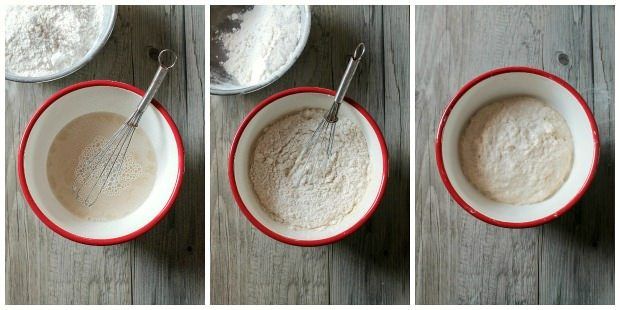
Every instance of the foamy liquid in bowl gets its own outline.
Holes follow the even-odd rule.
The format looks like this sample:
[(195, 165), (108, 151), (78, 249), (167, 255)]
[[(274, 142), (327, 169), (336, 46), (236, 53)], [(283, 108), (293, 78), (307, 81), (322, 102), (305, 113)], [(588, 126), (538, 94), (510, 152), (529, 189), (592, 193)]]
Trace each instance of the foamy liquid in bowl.
[(81, 218), (93, 221), (104, 221), (122, 218), (135, 210), (146, 200), (153, 188), (157, 171), (157, 163), (153, 147), (142, 129), (138, 127), (134, 133), (121, 169), (113, 172), (104, 187), (95, 204), (90, 207), (85, 206), (83, 201), (77, 199), (74, 189), (84, 182), (91, 172), (87, 164), (91, 158), (95, 157), (108, 139), (126, 121), (126, 117), (111, 112), (97, 112), (84, 115), (68, 123), (55, 137), (48, 154), (46, 166), (48, 181), (55, 196), (68, 211)]

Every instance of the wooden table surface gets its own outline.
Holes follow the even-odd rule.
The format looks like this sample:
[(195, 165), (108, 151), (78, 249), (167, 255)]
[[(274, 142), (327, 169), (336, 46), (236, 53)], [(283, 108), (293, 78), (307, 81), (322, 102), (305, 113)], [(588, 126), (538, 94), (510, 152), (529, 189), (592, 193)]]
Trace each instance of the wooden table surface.
[[(103, 50), (87, 65), (76, 73), (57, 81), (40, 84), (25, 84), (6, 82), (6, 301), (10, 304), (198, 304), (204, 303), (204, 129), (204, 7), (157, 6), (121, 7), (119, 10), (114, 32)], [(171, 70), (156, 97), (170, 113), (181, 132), (186, 153), (186, 169), (182, 189), (175, 204), (166, 218), (149, 232), (135, 240), (124, 244), (105, 247), (84, 246), (60, 237), (45, 226), (28, 207), (16, 182), (16, 155), (20, 136), (28, 119), (43, 100), (60, 89), (77, 82), (94, 79), (110, 79), (124, 82), (146, 89), (158, 66), (149, 56), (149, 49), (173, 48), (179, 55), (177, 66)]]
[[(219, 304), (409, 304), (409, 205), (409, 21), (409, 7), (329, 6), (313, 6), (311, 34), (302, 55), (286, 75), (270, 86), (248, 95), (223, 97), (211, 96), (210, 110), (211, 128), (211, 203), (211, 303)], [(227, 156), (234, 133), (244, 116), (259, 102), (274, 93), (296, 86), (318, 86), (335, 89), (346, 66), (347, 59), (358, 42), (366, 42), (367, 51), (347, 94), (367, 109), (377, 122), (385, 137), (390, 156), (389, 182), (383, 201), (372, 218), (355, 233), (335, 244), (311, 248), (297, 247), (283, 244), (268, 237), (253, 227), (240, 211), (232, 198), (227, 175)]]
[[(535, 7), (513, 6), (509, 7), (416, 7), (416, 98), (415, 107), (416, 135), (416, 197), (415, 206), (416, 304), (610, 304), (614, 302), (614, 69), (614, 7)], [(600, 161), (596, 177), (588, 192), (572, 210), (555, 221), (540, 227), (518, 230), (504, 229), (489, 225), (469, 215), (452, 200), (442, 184), (436, 168), (433, 145), (440, 114), (447, 103), (461, 86), (476, 75), (493, 68), (507, 65), (525, 65), (540, 68), (565, 79), (581, 93), (594, 113), (599, 128), (601, 147)]]

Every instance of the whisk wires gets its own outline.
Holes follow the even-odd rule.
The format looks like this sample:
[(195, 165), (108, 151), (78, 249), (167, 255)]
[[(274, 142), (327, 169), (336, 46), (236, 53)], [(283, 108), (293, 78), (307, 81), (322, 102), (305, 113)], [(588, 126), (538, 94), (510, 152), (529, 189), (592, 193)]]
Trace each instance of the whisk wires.
[(128, 119), (104, 144), (94, 157), (86, 162), (85, 167), (86, 173), (84, 178), (76, 181), (72, 187), (75, 196), (79, 203), (88, 208), (93, 206), (107, 186), (111, 186), (116, 179), (120, 178), (124, 162), (135, 131), (142, 116), (157, 91), (161, 85), (169, 69), (175, 65), (177, 58), (176, 54), (171, 50), (165, 49), (159, 52), (158, 59), (159, 67), (149, 87), (139, 103), (136, 109)]

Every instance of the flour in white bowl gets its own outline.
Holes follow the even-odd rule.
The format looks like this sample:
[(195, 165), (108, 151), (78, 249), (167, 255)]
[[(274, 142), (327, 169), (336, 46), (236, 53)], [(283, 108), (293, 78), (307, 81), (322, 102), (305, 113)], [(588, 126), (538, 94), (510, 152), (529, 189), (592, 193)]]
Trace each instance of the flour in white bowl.
[(487, 197), (496, 201), (512, 204), (528, 204), (543, 201), (556, 192), (565, 182), (572, 168), (573, 144), (570, 130), (563, 117), (555, 110), (539, 99), (527, 96), (516, 96), (498, 100), (483, 107), (472, 116), (460, 138), (459, 147), (460, 160), (463, 171), (468, 180)]
[(38, 77), (56, 73), (73, 65), (85, 56), (92, 47), (100, 32), (103, 16), (103, 6), (43, 5), (34, 5), (30, 6), (7, 6), (5, 20), (5, 51), (6, 67), (8, 71), (21, 76)]
[(240, 26), (229, 33), (221, 33), (218, 37), (227, 52), (227, 60), (220, 62), (228, 74), (234, 78), (242, 85), (250, 85), (267, 79), (287, 64), (292, 61), (293, 53), (301, 37), (301, 10), (299, 6), (272, 5), (258, 5), (240, 14), (231, 14), (228, 18), (233, 21), (240, 20)]
[(280, 118), (265, 128), (255, 143), (251, 159), (250, 178), (255, 192), (262, 206), (274, 220), (283, 223), (296, 230), (307, 230), (322, 229), (338, 223), (358, 206), (365, 194), (372, 175), (372, 167), (365, 137), (360, 127), (352, 120), (342, 117), (336, 122), (336, 127), (332, 155), (327, 157), (325, 145), (320, 143), (301, 159), (300, 154), (326, 111), (321, 109), (304, 109)]

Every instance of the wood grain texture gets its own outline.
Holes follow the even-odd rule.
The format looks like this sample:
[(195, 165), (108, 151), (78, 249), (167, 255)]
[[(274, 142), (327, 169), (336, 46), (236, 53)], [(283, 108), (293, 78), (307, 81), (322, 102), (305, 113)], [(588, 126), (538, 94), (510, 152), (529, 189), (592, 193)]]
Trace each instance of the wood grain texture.
[[(211, 217), (211, 303), (216, 304), (409, 304), (409, 296), (409, 124), (409, 7), (354, 6), (313, 6), (311, 34), (303, 53), (286, 75), (265, 89), (247, 95), (225, 97), (211, 96), (210, 111), (211, 127)], [(347, 62), (347, 57), (359, 41), (365, 42), (367, 51), (347, 94), (363, 105), (376, 120), (385, 137), (390, 154), (390, 174), (388, 187), (383, 201), (369, 222), (352, 235), (333, 245), (313, 248), (302, 248), (285, 245), (269, 238), (254, 228), (238, 209), (231, 195), (227, 175), (227, 156), (234, 132), (244, 116), (260, 101), (279, 91), (296, 86), (316, 86), (336, 88)]]
[[(614, 119), (613, 115), (614, 81), (614, 12), (612, 7), (585, 7), (568, 11), (564, 17), (564, 30), (579, 34), (569, 42), (556, 43), (557, 49), (569, 56), (569, 63), (562, 66), (561, 76), (578, 89), (589, 105), (596, 119), (599, 130), (601, 146), (601, 157), (596, 177), (590, 189), (572, 211), (557, 221), (543, 227), (541, 247), (543, 251), (540, 279), (541, 287), (540, 303), (549, 304), (563, 303), (574, 304), (612, 304), (614, 299), (614, 281), (613, 277), (614, 263), (614, 172)], [(549, 54), (545, 59), (550, 63), (558, 64), (558, 56)], [(591, 61), (580, 61), (580, 59), (591, 59)]]
[[(416, 7), (416, 211), (416, 304), (604, 304), (613, 302), (613, 141), (613, 7), (531, 7), (525, 6), (503, 7)], [(502, 229), (484, 223), (467, 214), (450, 198), (438, 175), (434, 158), (434, 141), (440, 113), (459, 87), (478, 74), (493, 68), (508, 65), (523, 65), (541, 68), (565, 79), (583, 95), (595, 114), (601, 135), (601, 160), (595, 182), (579, 204), (558, 220), (541, 227), (519, 230)]]
[[(103, 50), (86, 66), (71, 76), (52, 82), (40, 84), (25, 84), (6, 82), (6, 284), (6, 302), (12, 304), (204, 304), (204, 68), (204, 7), (158, 6), (120, 6), (114, 33)], [(129, 83), (145, 89), (157, 68), (156, 62), (148, 56), (150, 48), (172, 48), (180, 55), (177, 65), (169, 74), (155, 97), (165, 106), (178, 126), (184, 142), (186, 169), (183, 187), (177, 201), (166, 218), (151, 231), (129, 243), (106, 247), (91, 247), (74, 243), (55, 234), (39, 221), (26, 204), (16, 182), (15, 155), (21, 133), (29, 117), (43, 100), (61, 88), (81, 81), (93, 79), (111, 79)]]

